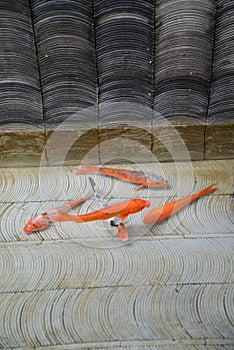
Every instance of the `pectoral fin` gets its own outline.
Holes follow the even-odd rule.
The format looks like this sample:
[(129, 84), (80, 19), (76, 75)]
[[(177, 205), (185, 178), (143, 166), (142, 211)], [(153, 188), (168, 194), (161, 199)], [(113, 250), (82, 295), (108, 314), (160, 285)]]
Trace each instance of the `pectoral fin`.
[(136, 187), (135, 186), (134, 191), (136, 191), (143, 188), (144, 187), (146, 186), (144, 185), (140, 185)]
[(125, 230), (125, 225), (122, 223), (121, 222), (117, 228), (116, 236), (117, 236), (123, 241), (127, 241), (128, 239), (128, 234), (126, 228)]

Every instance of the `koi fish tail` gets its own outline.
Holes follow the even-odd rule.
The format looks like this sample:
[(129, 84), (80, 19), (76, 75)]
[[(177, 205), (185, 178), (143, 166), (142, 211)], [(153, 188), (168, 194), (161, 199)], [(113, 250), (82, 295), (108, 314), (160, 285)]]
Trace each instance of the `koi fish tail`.
[(191, 201), (192, 201), (202, 196), (213, 192), (217, 190), (216, 183), (214, 183), (209, 186), (191, 195)]
[(217, 191), (216, 183), (213, 183), (213, 184), (197, 192), (185, 197), (180, 199), (176, 201), (174, 201), (174, 206), (169, 216), (173, 215), (181, 209), (190, 203), (204, 195), (214, 192), (216, 189)]
[(76, 174), (83, 174), (90, 173), (94, 173), (98, 172), (99, 168), (95, 166), (91, 165), (83, 165), (85, 166), (81, 166), (83, 167), (77, 171)]

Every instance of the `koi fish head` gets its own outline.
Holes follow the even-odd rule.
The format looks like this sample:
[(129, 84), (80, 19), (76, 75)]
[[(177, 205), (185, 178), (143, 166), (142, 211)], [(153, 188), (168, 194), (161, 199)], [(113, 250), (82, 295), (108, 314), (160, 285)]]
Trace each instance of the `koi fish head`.
[(48, 226), (50, 221), (49, 217), (48, 217), (47, 213), (43, 213), (43, 214), (38, 215), (30, 219), (27, 223), (23, 229), (24, 232), (29, 234), (29, 233), (33, 232), (38, 231)]

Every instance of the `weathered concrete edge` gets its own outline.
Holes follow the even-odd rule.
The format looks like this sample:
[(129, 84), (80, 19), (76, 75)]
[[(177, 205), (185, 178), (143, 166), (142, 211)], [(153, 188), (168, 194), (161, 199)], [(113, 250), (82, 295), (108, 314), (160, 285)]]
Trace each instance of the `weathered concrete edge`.
[[(234, 343), (234, 338), (226, 339), (207, 339), (191, 339), (169, 340), (135, 340), (115, 341), (103, 342), (77, 343), (61, 345), (45, 346), (41, 347), (37, 347), (38, 350), (48, 349), (55, 350), (60, 350), (69, 349), (73, 350), (78, 349), (99, 349), (108, 348), (141, 347), (145, 347), (150, 346), (148, 347), (159, 346), (170, 346), (176, 349), (180, 346), (194, 346), (194, 350), (200, 345), (218, 345), (222, 346), (226, 345), (231, 347)], [(26, 349), (25, 347), (23, 348), (18, 348), (18, 350), (22, 350)]]
[[(44, 158), (43, 165), (47, 166), (54, 165), (54, 160), (58, 163), (61, 161), (68, 165), (79, 165), (86, 154), (92, 149), (96, 147), (98, 149), (94, 153), (94, 162), (97, 163), (97, 159), (102, 160), (106, 150), (99, 144), (113, 137), (121, 137), (127, 140), (132, 140), (143, 144), (152, 154), (156, 154), (158, 161), (173, 161), (171, 155), (167, 148), (168, 142), (176, 144), (176, 139), (179, 134), (183, 141), (188, 152), (186, 155), (181, 152), (179, 161), (184, 161), (188, 154), (192, 160), (227, 159), (234, 159), (234, 123), (229, 124), (209, 125), (173, 125), (169, 126), (160, 125), (148, 131), (132, 127), (119, 126), (115, 128), (99, 128), (91, 129), (82, 135), (80, 139), (76, 139), (71, 145), (68, 151), (64, 162), (64, 155), (60, 156), (61, 145), (63, 138), (70, 138), (71, 131), (65, 129), (61, 138), (61, 134), (57, 131), (58, 142), (51, 146), (48, 151), (48, 143), (53, 132), (52, 130), (46, 131), (42, 129), (30, 128), (11, 131), (7, 130), (0, 130), (0, 167), (11, 167), (40, 166), (42, 161), (42, 154)], [(145, 154), (139, 154), (138, 162), (149, 162), (153, 160), (146, 158)], [(115, 146), (113, 143), (113, 147), (107, 152), (110, 159), (115, 156)], [(161, 136), (165, 137), (165, 143), (161, 140), (157, 139), (157, 130), (160, 130)], [(130, 152), (135, 152), (130, 147)], [(131, 159), (131, 153), (127, 156)], [(91, 158), (88, 162), (92, 162)]]

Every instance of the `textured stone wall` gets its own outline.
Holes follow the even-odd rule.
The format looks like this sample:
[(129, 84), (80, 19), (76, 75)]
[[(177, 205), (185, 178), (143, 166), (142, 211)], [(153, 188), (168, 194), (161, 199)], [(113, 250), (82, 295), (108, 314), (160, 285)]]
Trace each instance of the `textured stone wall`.
[[(234, 52), (232, 40), (233, 34), (234, 4), (229, 0), (198, 0), (192, 1), (156, 0), (81, 0), (77, 1), (67, 0), (25, 0), (13, 1), (1, 0), (0, 7), (0, 155), (1, 166), (16, 165), (39, 165), (45, 146), (54, 130), (63, 131), (62, 139), (67, 138), (71, 130), (83, 135), (83, 139), (77, 139), (70, 147), (66, 157), (67, 163), (79, 162), (87, 152), (97, 147), (93, 161), (104, 162), (106, 149), (101, 143), (114, 136), (139, 141), (160, 160), (171, 160), (170, 151), (163, 140), (170, 140), (177, 147), (178, 136), (184, 141), (190, 157), (195, 160), (227, 158), (233, 158), (234, 88)], [(139, 161), (151, 161), (151, 157), (139, 151)], [(116, 155), (115, 142), (108, 146), (108, 154)], [(59, 160), (60, 148), (58, 143), (53, 150)], [(47, 158), (48, 164), (54, 163), (49, 154)], [(181, 150), (181, 159), (187, 160)]]

